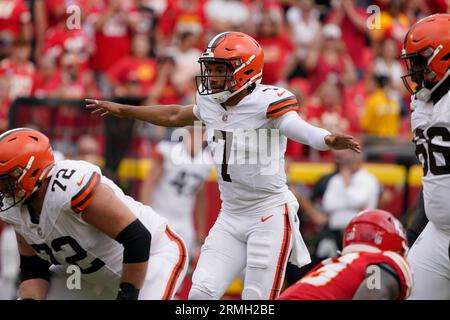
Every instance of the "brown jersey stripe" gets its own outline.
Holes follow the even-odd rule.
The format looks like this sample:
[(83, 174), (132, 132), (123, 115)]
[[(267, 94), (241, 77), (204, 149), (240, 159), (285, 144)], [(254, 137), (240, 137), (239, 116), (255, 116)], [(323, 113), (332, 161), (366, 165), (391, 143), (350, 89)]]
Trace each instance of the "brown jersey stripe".
[(276, 112), (272, 113), (266, 115), (267, 118), (275, 118), (280, 116), (290, 111), (298, 111), (299, 109), (299, 108), (298, 104), (293, 104), (284, 107)]
[(268, 109), (272, 108), (271, 107), (283, 102), (290, 100), (297, 100), (295, 96), (291, 95), (293, 96), (289, 96), (285, 98), (275, 101), (270, 104), (269, 103)]
[(100, 177), (98, 173), (94, 172), (85, 186), (72, 198), (71, 203), (72, 210), (76, 212), (80, 212), (85, 209), (92, 199), (97, 189), (100, 182)]
[(284, 223), (284, 228), (283, 239), (279, 256), (275, 275), (269, 299), (273, 300), (277, 298), (280, 292), (286, 264), (289, 253), (290, 244), (291, 238), (291, 230), (289, 218), (288, 213), (287, 204), (285, 204)]
[(166, 286), (166, 288), (162, 298), (162, 300), (171, 300), (178, 280), (186, 263), (187, 255), (187, 251), (183, 242), (177, 235), (173, 233), (171, 229), (167, 225), (165, 233), (171, 241), (174, 241), (178, 247), (179, 253), (179, 258), (173, 270)]
[(290, 99), (288, 100), (283, 102), (268, 108), (266, 113), (275, 112), (281, 108), (287, 105), (294, 104), (298, 104), (298, 101), (295, 99)]

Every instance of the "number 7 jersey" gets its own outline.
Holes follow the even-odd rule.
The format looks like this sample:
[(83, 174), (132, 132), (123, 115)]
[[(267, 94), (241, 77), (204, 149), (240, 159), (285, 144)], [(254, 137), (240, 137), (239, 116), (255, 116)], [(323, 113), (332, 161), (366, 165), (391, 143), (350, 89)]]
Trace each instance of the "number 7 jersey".
[(412, 96), (411, 101), (411, 126), (414, 136), (414, 142), (416, 146), (416, 155), (423, 168), (423, 175), (422, 180), (425, 210), (428, 219), (438, 227), (445, 230), (450, 231), (450, 187), (450, 98), (447, 92), (438, 102), (433, 105), (431, 101), (426, 103), (418, 100)]
[(297, 199), (287, 190), (284, 155), (286, 148), (287, 138), (281, 134), (276, 125), (278, 118), (290, 111), (298, 111), (298, 103), (296, 98), (292, 93), (285, 89), (273, 86), (257, 84), (254, 90), (240, 101), (236, 106), (226, 107), (215, 102), (211, 96), (197, 95), (193, 113), (206, 125), (209, 146), (213, 154), (222, 203), (222, 211), (239, 214), (255, 212), (281, 205)]
[(31, 221), (27, 206), (23, 205), (16, 206), (0, 214), (0, 218), (13, 227), (35, 251), (39, 257), (53, 264), (66, 266), (75, 265), (79, 267), (83, 277), (87, 281), (99, 286), (116, 288), (122, 272), (123, 246), (82, 219), (82, 213), (92, 200), (100, 183), (104, 184), (111, 188), (115, 194), (130, 210), (148, 228), (152, 235), (152, 240), (157, 240), (159, 236), (165, 232), (166, 220), (158, 215), (149, 207), (144, 205), (125, 195), (122, 190), (106, 177), (102, 176), (100, 168), (84, 161), (63, 160), (55, 163), (47, 189), (38, 223)]

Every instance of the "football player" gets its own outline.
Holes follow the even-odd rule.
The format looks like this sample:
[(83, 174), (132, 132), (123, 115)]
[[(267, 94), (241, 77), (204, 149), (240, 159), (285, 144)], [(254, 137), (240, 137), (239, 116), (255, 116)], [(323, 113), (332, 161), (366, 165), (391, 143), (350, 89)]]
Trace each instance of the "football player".
[(407, 241), (404, 229), (400, 222), (391, 213), (381, 210), (367, 210), (360, 213), (351, 220), (344, 232), (342, 256), (325, 259), (296, 284), (288, 288), (280, 295), (279, 299), (292, 300), (340, 300), (361, 299), (365, 300), (374, 299), (404, 299), (408, 297), (413, 284), (411, 270), (404, 256), (407, 252)]
[(295, 197), (288, 189), (284, 167), (284, 155), (287, 137), (321, 150), (332, 148), (360, 150), (360, 146), (350, 135), (334, 134), (306, 123), (297, 113), (298, 105), (296, 97), (286, 89), (261, 84), (264, 56), (261, 46), (249, 35), (238, 32), (225, 32), (215, 36), (209, 43), (199, 59), (202, 74), (196, 77), (198, 88), (195, 105), (126, 106), (106, 101), (87, 99), (87, 108), (101, 115), (110, 114), (121, 117), (131, 117), (162, 126), (173, 127), (191, 125), (200, 119), (206, 127), (208, 142), (214, 157), (222, 203), (221, 210), (202, 247), (198, 263), (193, 275), (193, 284), (189, 295), (189, 299), (219, 299), (233, 280), (245, 269), (245, 276), (242, 299), (274, 299), (279, 295), (289, 255), (295, 265), (302, 266), (310, 262), (310, 256), (299, 231), (299, 224), (297, 216), (298, 203)]
[[(64, 160), (55, 162), (49, 140), (44, 134), (32, 129), (18, 128), (0, 134), (0, 196), (1, 200), (0, 219), (15, 228), (20, 256), (20, 282), (19, 299), (115, 299), (125, 300), (148, 299), (171, 299), (183, 279), (187, 266), (187, 254), (183, 240), (167, 225), (166, 220), (157, 214), (150, 208), (125, 195), (120, 188), (102, 174), (97, 166), (81, 160)], [(54, 272), (50, 281), (50, 271)]]
[(449, 35), (450, 19), (450, 14), (435, 14), (420, 20), (410, 28), (404, 39), (403, 48), (401, 58), (406, 63), (407, 73), (403, 78), (406, 87), (411, 93), (411, 126), (414, 136), (414, 142), (416, 146), (416, 154), (423, 167), (423, 176), (422, 181), (425, 213), (429, 221), (411, 248), (408, 258), (414, 273), (415, 283), (410, 299), (450, 299), (450, 200), (449, 195), (450, 189), (450, 97), (448, 93), (450, 89), (450, 39)]
[[(140, 190), (140, 201), (151, 206), (157, 212), (168, 220), (171, 226), (185, 241), (190, 257), (194, 259), (198, 247), (197, 243), (203, 243), (205, 235), (205, 194), (203, 186), (205, 181), (210, 175), (213, 163), (209, 149), (204, 147), (202, 140), (202, 130), (195, 131), (194, 127), (189, 127), (183, 134), (183, 142), (161, 141), (156, 145), (151, 169), (144, 181)], [(195, 229), (194, 221), (197, 221), (198, 233)]]

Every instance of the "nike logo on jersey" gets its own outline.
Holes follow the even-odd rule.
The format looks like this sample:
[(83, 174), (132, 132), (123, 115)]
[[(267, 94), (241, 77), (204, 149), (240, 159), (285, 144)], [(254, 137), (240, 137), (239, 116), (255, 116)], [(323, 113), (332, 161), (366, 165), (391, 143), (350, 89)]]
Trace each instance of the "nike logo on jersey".
[(82, 186), (81, 185), (83, 182), (85, 175), (84, 175), (80, 181), (76, 183), (78, 186)]
[(285, 90), (279, 93), (277, 93), (277, 96), (280, 97), (287, 91)]
[(272, 215), (270, 215), (266, 217), (261, 217), (261, 222), (265, 222), (266, 221), (272, 217), (273, 217), (273, 213)]

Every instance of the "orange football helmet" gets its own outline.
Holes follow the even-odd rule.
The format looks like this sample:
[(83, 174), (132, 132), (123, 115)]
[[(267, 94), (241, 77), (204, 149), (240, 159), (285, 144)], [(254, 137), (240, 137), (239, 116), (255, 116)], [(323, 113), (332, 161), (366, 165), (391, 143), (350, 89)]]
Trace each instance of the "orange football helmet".
[(407, 69), (407, 74), (401, 77), (407, 89), (420, 100), (425, 102), (429, 100), (432, 92), (438, 88), (449, 75), (450, 59), (450, 14), (435, 14), (424, 18), (415, 23), (409, 30), (404, 39), (403, 48), (400, 58), (405, 62)]
[[(201, 75), (196, 77), (197, 88), (200, 95), (211, 95), (217, 103), (223, 103), (252, 84), (261, 82), (264, 60), (264, 56), (262, 48), (255, 39), (244, 33), (238, 32), (224, 32), (215, 36), (208, 44), (198, 61), (201, 66)], [(215, 76), (210, 69), (210, 64), (223, 64), (226, 68), (226, 75)], [(214, 88), (211, 84), (211, 78), (219, 78), (223, 79), (224, 84), (223, 88)]]
[(40, 187), (42, 181), (47, 177), (55, 162), (52, 149), (48, 138), (43, 134), (38, 131), (26, 128), (18, 128), (6, 132), (0, 135), (0, 198), (1, 206), (0, 211), (5, 211), (27, 199), (31, 195)]

